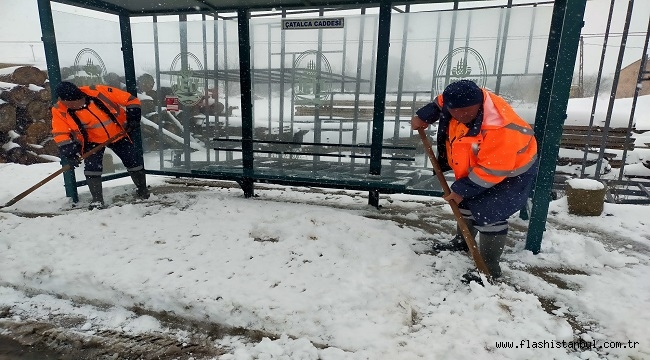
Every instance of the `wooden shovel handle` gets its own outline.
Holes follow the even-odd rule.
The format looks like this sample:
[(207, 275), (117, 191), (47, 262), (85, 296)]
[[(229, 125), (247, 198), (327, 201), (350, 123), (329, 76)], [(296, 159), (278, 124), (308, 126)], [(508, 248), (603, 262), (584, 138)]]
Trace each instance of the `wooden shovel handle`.
[[(60, 169), (52, 174), (48, 176), (36, 184), (25, 191), (21, 193), (12, 199), (4, 205), (0, 206), (0, 208), (8, 207), (14, 204), (22, 199), (43, 185), (67, 170), (71, 169), (71, 165), (65, 165)], [(117, 139), (125, 134), (125, 132), (121, 132), (111, 137), (103, 143), (95, 147), (82, 155), (81, 158), (83, 160), (89, 157), (113, 142), (113, 141)]]
[[(452, 200), (453, 201), (449, 201), (453, 213), (473, 259), (478, 270), (480, 272), (485, 275), (489, 282), (493, 281), (491, 275), (477, 247), (476, 242), (465, 221), (456, 202)], [(444, 195), (448, 195), (452, 192), (448, 185), (441, 168), (433, 151), (432, 146), (425, 133), (424, 129), (418, 129), (419, 135), (423, 143), (435, 173), (443, 189)]]

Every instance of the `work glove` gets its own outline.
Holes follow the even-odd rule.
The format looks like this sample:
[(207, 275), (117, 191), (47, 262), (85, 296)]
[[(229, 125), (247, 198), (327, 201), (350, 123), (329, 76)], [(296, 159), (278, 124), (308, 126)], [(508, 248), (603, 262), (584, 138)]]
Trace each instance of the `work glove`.
[(80, 155), (81, 154), (75, 154), (75, 155), (67, 157), (66, 158), (68, 164), (71, 168), (75, 168), (79, 166), (83, 160)]
[(59, 151), (60, 157), (66, 159), (69, 165), (73, 168), (78, 167), (82, 160), (80, 153), (81, 149), (81, 145), (76, 142), (65, 144), (66, 145), (59, 146)]
[(124, 128), (127, 133), (130, 133), (140, 127), (141, 113), (141, 108), (137, 107), (132, 107), (127, 109), (126, 114), (127, 112), (127, 120), (125, 124)]

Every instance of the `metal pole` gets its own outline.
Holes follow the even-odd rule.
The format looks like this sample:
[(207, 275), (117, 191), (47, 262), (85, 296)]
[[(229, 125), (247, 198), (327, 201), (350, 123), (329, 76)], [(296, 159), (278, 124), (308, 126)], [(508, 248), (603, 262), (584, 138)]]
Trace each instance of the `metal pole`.
[[(369, 92), (374, 88), (376, 79), (376, 73), (372, 70), (376, 68), (377, 49), (378, 29), (379, 20), (377, 17), (376, 21), (373, 21), (373, 32), (372, 41), (373, 43), (371, 48), (372, 50), (370, 70), (370, 76), (369, 74), (370, 79), (368, 91)], [(362, 24), (362, 29), (365, 29), (365, 15), (364, 20)], [(365, 8), (363, 8), (362, 14), (365, 14)], [(372, 14), (368, 16), (374, 17)]]
[(500, 93), (501, 82), (504, 63), (505, 54), (506, 50), (507, 40), (509, 33), (509, 26), (511, 11), (512, 4), (512, 0), (508, 0), (506, 11), (505, 21), (503, 35), (503, 40), (501, 44), (501, 50), (499, 58), (499, 66), (498, 70), (496, 83), (495, 88), (495, 93), (498, 94)]
[(252, 174), (254, 157), (253, 154), (253, 120), (252, 87), (251, 68), (252, 64), (251, 59), (252, 53), (250, 44), (249, 15), (247, 9), (238, 9), (238, 16), (239, 51), (240, 73), (241, 102), (242, 124), (242, 142), (243, 164), (244, 175)]
[[(253, 25), (249, 30), (249, 36), (250, 38), (249, 43), (250, 53), (251, 87), (252, 103), (253, 109), (252, 107), (253, 115), (252, 119), (253, 123), (253, 129), (256, 125), (255, 120), (255, 113), (256, 109), (254, 105), (255, 105), (255, 92), (256, 84), (255, 67), (256, 69), (255, 62), (255, 26)], [(250, 17), (248, 20), (250, 26)]]
[[(229, 120), (230, 116), (229, 103), (229, 95), (230, 75), (228, 61), (228, 49), (227, 26), (227, 20), (223, 19), (223, 42), (224, 46), (223, 55), (223, 64), (225, 77), (224, 82), (224, 100), (225, 120), (226, 138), (230, 138), (229, 131)], [(226, 160), (229, 161), (233, 159), (233, 153), (230, 151), (226, 151)]]
[[(316, 71), (315, 96), (316, 102), (314, 114), (314, 143), (321, 143), (322, 129), (322, 121), (320, 116), (321, 100), (321, 91), (323, 90), (321, 87), (322, 77), (321, 70), (322, 72), (323, 30), (318, 28), (318, 52), (316, 58)], [(319, 8), (318, 17), (324, 17), (324, 12), (323, 8)], [(321, 158), (318, 156), (314, 156), (314, 165)]]
[(618, 180), (620, 181), (623, 177), (627, 154), (630, 137), (634, 124), (634, 118), (636, 106), (640, 89), (641, 89), (645, 71), (648, 59), (647, 53), (648, 49), (648, 43), (650, 40), (650, 19), (649, 19), (644, 46), (640, 63), (639, 71), (635, 88), (629, 120), (627, 130), (626, 136), (625, 140), (621, 166), (619, 171)]
[[(219, 62), (218, 58), (219, 54), (218, 38), (218, 14), (216, 11), (213, 15), (213, 59), (213, 85), (212, 96), (215, 102), (215, 109), (219, 109), (216, 105), (219, 101), (219, 91), (218, 78)], [(219, 127), (219, 117), (220, 115), (218, 111), (215, 111), (214, 118), (214, 130), (211, 136), (219, 136), (218, 132), (216, 131)], [(215, 151), (215, 162), (219, 162), (219, 151)], [(225, 107), (223, 109), (227, 111)]]
[[(137, 84), (136, 80), (132, 39), (130, 19), (127, 14), (120, 14), (119, 19), (121, 36), (123, 61), (125, 72), (126, 90), (133, 96), (137, 97)], [(135, 145), (139, 156), (144, 164), (142, 135), (140, 126), (130, 134), (131, 139)]]
[[(286, 40), (286, 34), (284, 30), (280, 29), (281, 39), (280, 62), (280, 85), (279, 108), (279, 132), (281, 135), (284, 131), (284, 118), (285, 77), (285, 60), (286, 52), (285, 48)], [(282, 18), (286, 18), (286, 10), (282, 9)]]
[[(440, 38), (441, 24), (441, 12), (438, 13), (436, 36), (434, 51), (433, 71), (432, 78), (431, 91), (430, 98), (431, 102), (437, 94), (435, 94), (437, 79), (438, 74), (437, 73), (438, 63), (438, 59)], [(425, 168), (427, 163), (425, 161)]]
[(443, 88), (450, 84), (450, 77), (452, 64), (451, 57), (453, 52), (454, 46), (455, 34), (457, 19), (458, 1), (454, 1), (454, 10), (452, 16), (452, 20), (448, 51), (447, 58), (448, 59), (447, 64), (445, 75), (445, 82)]
[[(206, 161), (210, 163), (210, 148), (209, 144), (211, 143), (209, 131), (210, 127), (210, 107), (209, 102), (208, 79), (208, 69), (207, 46), (207, 38), (206, 15), (202, 13), (202, 30), (203, 52), (204, 74), (204, 105), (205, 103), (204, 114), (205, 118), (203, 130), (203, 134), (204, 142), (206, 146)], [(215, 107), (216, 110), (216, 104)]]
[(532, 15), (531, 24), (529, 35), (529, 40), (527, 49), (527, 53), (525, 69), (524, 73), (528, 75), (532, 45), (534, 34), (535, 22), (536, 20), (537, 4), (534, 4), (533, 7)]
[(600, 61), (599, 70), (597, 76), (595, 87), (595, 91), (590, 116), (587, 138), (585, 145), (583, 158), (581, 168), (580, 177), (585, 178), (586, 165), (592, 134), (592, 130), (597, 102), (603, 70), (608, 41), (615, 2), (617, 0), (611, 0), (604, 38)]
[(579, 96), (580, 98), (584, 97), (584, 40), (582, 36), (580, 37), (579, 54), (579, 78), (578, 82), (579, 90)]
[(619, 50), (619, 54), (612, 84), (612, 86), (603, 132), (595, 173), (595, 178), (600, 179), (600, 172), (602, 165), (602, 161), (605, 150), (605, 143), (609, 130), (617, 89), (620, 76), (620, 72), (625, 51), (626, 45), (634, 4), (634, 0), (629, 0), (628, 5), (628, 9), (620, 46)]
[(400, 63), (397, 94), (396, 107), (395, 120), (393, 132), (393, 145), (397, 142), (399, 137), (400, 123), (400, 115), (401, 103), (403, 87), (405, 66), (406, 59), (406, 55), (408, 40), (408, 18), (410, 15), (410, 5), (405, 5), (405, 14), (402, 15), (403, 21), (402, 42), (400, 58), (401, 59)]
[[(380, 7), (378, 35), (376, 77), (374, 102), (372, 138), (370, 158), (370, 175), (380, 175), (384, 127), (386, 90), (390, 39), (391, 9), (391, 0), (381, 0)], [(369, 204), (375, 207), (379, 206), (379, 192), (375, 190), (369, 192)]]
[(296, 61), (296, 54), (292, 52), (292, 61), (291, 66), (292, 70), (291, 75), (291, 102), (290, 107), (291, 105), (290, 124), (290, 130), (293, 135), (294, 130), (295, 108), (295, 83)]
[[(268, 85), (267, 90), (268, 88), (268, 134), (271, 135), (272, 131), (272, 96), (271, 91), (272, 93), (271, 74), (272, 62), (271, 39), (272, 41), (271, 34), (271, 25), (267, 23), (267, 46), (268, 52), (267, 57)], [(282, 129), (279, 129), (279, 133), (282, 133)]]
[(123, 61), (124, 65), (126, 86), (126, 90), (134, 96), (137, 96), (137, 88), (134, 63), (134, 56), (133, 51), (131, 29), (129, 16), (124, 14), (120, 14), (119, 19), (121, 37)]
[(498, 28), (497, 39), (496, 37), (497, 43), (495, 49), (494, 61), (493, 70), (493, 74), (497, 75), (498, 68), (500, 51), (499, 50), (501, 47), (501, 43), (503, 27), (504, 17), (504, 13), (503, 8), (502, 8), (499, 15), (500, 15)]
[(470, 41), (471, 26), (471, 22), (473, 11), (468, 11), (467, 27), (466, 30), (465, 45), (466, 49), (465, 50), (465, 58), (466, 58)]
[(538, 146), (540, 157), (540, 167), (536, 179), (533, 197), (533, 204), (525, 248), (535, 254), (539, 253), (546, 222), (551, 195), (563, 124), (566, 117), (566, 111), (581, 29), (583, 25), (583, 17), (587, 0), (556, 0), (554, 5), (541, 89), (535, 125), (535, 131), (539, 140), (542, 133), (541, 146)]
[[(51, 91), (51, 103), (54, 104), (57, 102), (57, 96), (54, 90), (57, 85), (61, 82), (61, 74), (54, 26), (50, 1), (48, 0), (38, 0), (38, 6), (42, 37), (47, 65), (48, 75)], [(74, 203), (79, 202), (75, 174), (73, 170), (63, 172), (64, 181), (64, 185), (66, 196), (71, 198)], [(64, 166), (68, 164), (67, 160), (62, 159), (60, 163)]]
[(155, 66), (156, 70), (157, 106), (156, 105), (158, 124), (158, 146), (160, 169), (164, 169), (164, 147), (162, 146), (164, 133), (163, 132), (163, 124), (164, 122), (162, 114), (162, 107), (163, 101), (161, 85), (160, 66), (160, 54), (158, 32), (158, 27), (157, 16), (154, 14), (153, 19), (154, 54)]
[[(184, 165), (186, 170), (189, 171), (191, 167), (190, 156), (191, 156), (190, 139), (191, 134), (190, 129), (190, 110), (188, 106), (184, 106), (182, 112), (180, 113), (183, 126), (184, 154)], [(180, 36), (181, 58), (181, 68), (184, 72), (188, 70), (188, 48), (187, 15), (179, 15), (179, 30)]]
[(345, 93), (345, 87), (346, 65), (346, 59), (347, 39), (348, 27), (344, 27), (343, 39), (342, 50), (342, 68), (341, 72), (342, 76), (341, 83), (341, 93)]
[[(355, 88), (354, 111), (352, 129), (352, 144), (357, 145), (358, 118), (359, 120), (359, 105), (361, 73), (362, 68), (361, 64), (363, 59), (364, 39), (365, 17), (366, 8), (364, 6), (361, 10), (359, 37), (359, 43), (357, 60), (357, 64), (356, 81)], [(354, 167), (355, 159), (353, 156), (350, 161), (352, 168)], [(351, 154), (354, 155), (354, 152)]]

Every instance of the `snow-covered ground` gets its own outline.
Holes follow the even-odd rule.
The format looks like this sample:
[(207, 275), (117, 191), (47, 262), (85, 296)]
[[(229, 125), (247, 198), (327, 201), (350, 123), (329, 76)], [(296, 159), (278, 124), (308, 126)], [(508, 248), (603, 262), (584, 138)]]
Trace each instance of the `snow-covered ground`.
[[(213, 359), (435, 359), (458, 358), (495, 359), (635, 359), (650, 358), (649, 313), (645, 310), (650, 303), (649, 206), (606, 204), (602, 216), (585, 218), (568, 214), (565, 197), (553, 202), (540, 255), (524, 251), (525, 221), (514, 217), (511, 241), (505, 250), (504, 282), (484, 287), (459, 283), (459, 278), (473, 263), (467, 255), (444, 252), (436, 256), (420, 254), (434, 241), (451, 238), (455, 222), (447, 205), (440, 199), (400, 195), (382, 196), (380, 211), (368, 206), (365, 193), (287, 188), (267, 185), (257, 190), (258, 198), (244, 199), (241, 189), (208, 186), (188, 187), (170, 183), (174, 179), (150, 176), (154, 198), (135, 204), (118, 200), (112, 207), (99, 211), (75, 210), (64, 196), (62, 181), (56, 178), (13, 206), (0, 211), (0, 311), (0, 328), (31, 321), (46, 321), (62, 314), (83, 319), (71, 328), (84, 338), (107, 331), (132, 335), (168, 334), (190, 344), (190, 333), (166, 326), (162, 314), (172, 314), (181, 319), (265, 332), (269, 336), (260, 341), (233, 335), (211, 338), (211, 344), (226, 351)], [(1, 204), (59, 168), (55, 163), (26, 166), (0, 163)], [(105, 183), (107, 199), (120, 199), (134, 190), (128, 177)], [(89, 201), (88, 189), (80, 188), (81, 205)], [(600, 348), (575, 349), (575, 345), (595, 344)]]

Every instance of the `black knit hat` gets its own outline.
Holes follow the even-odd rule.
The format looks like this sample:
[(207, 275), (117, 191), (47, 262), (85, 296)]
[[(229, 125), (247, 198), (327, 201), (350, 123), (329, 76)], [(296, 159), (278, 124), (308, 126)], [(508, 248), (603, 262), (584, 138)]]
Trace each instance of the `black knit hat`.
[(79, 100), (85, 97), (85, 94), (73, 83), (64, 81), (57, 85), (56, 89), (56, 93), (59, 98), (64, 101), (70, 101)]
[(457, 108), (461, 108), (483, 103), (483, 92), (474, 82), (467, 80), (461, 80), (450, 84), (446, 87), (443, 93), (443, 101), (445, 106), (452, 109)]

